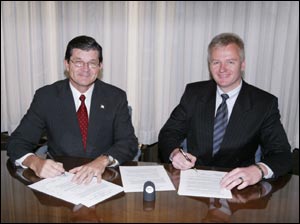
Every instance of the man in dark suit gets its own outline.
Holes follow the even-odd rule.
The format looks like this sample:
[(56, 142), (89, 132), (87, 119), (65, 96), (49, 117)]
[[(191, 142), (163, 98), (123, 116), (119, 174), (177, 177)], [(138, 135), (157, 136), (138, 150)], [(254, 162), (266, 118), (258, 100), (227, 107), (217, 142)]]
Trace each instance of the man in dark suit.
[[(138, 144), (131, 121), (128, 106), (126, 94), (123, 90), (103, 82), (97, 78), (102, 68), (102, 48), (93, 38), (86, 36), (78, 36), (71, 40), (68, 44), (66, 51), (64, 63), (68, 74), (68, 78), (50, 85), (43, 87), (36, 91), (34, 98), (27, 113), (20, 122), (20, 124), (12, 134), (7, 145), (7, 152), (10, 159), (14, 164), (29, 168), (33, 170), (37, 176), (44, 178), (56, 176), (64, 172), (63, 164), (50, 159), (42, 159), (34, 154), (34, 149), (44, 131), (46, 131), (48, 139), (48, 152), (51, 157), (62, 156), (94, 158), (93, 162), (71, 169), (70, 172), (75, 173), (73, 180), (78, 183), (89, 183), (95, 175), (99, 182), (106, 166), (117, 164), (121, 164), (125, 161), (132, 160), (137, 152)], [(85, 118), (79, 118), (76, 113), (82, 105), (84, 109)], [(80, 126), (80, 119), (85, 119), (85, 133)], [(83, 96), (84, 106), (79, 98)]]
[[(179, 104), (173, 111), (166, 123), (160, 131), (158, 144), (160, 156), (163, 162), (172, 161), (174, 168), (185, 170), (197, 165), (211, 166), (229, 168), (236, 168), (224, 176), (220, 186), (230, 189), (236, 187), (241, 189), (258, 182), (263, 178), (277, 177), (286, 173), (291, 169), (292, 161), (290, 147), (286, 134), (280, 120), (280, 114), (278, 108), (278, 102), (276, 97), (245, 82), (242, 77), (245, 67), (244, 43), (236, 34), (224, 33), (213, 38), (208, 48), (208, 62), (212, 80), (188, 84)], [(214, 117), (218, 114), (217, 109), (223, 103), (223, 116), (227, 122), (223, 122), (225, 132), (223, 136)], [(255, 154), (259, 145), (263, 153), (261, 162), (255, 164)], [(180, 151), (180, 145), (185, 138), (187, 142), (187, 152)], [(220, 144), (216, 151), (214, 146), (218, 140)], [(222, 94), (227, 94), (224, 100)]]

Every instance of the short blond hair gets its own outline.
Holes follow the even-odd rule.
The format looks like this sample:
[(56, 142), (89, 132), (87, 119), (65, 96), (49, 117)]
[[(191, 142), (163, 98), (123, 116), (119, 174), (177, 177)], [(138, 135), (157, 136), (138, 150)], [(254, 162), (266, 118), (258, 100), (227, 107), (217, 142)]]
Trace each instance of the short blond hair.
[(235, 44), (237, 45), (239, 49), (239, 53), (241, 61), (243, 61), (245, 60), (245, 56), (244, 43), (242, 39), (236, 34), (232, 33), (221, 33), (213, 38), (210, 43), (208, 47), (208, 62), (210, 62), (213, 48), (218, 47), (226, 46), (230, 44)]

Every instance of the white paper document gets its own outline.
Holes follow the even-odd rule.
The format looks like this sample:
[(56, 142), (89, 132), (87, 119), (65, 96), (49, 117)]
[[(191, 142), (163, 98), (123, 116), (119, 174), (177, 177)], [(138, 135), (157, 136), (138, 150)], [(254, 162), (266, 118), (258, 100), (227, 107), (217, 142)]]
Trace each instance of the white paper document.
[(208, 197), (219, 198), (232, 198), (232, 194), (231, 191), (220, 187), (220, 182), (222, 178), (227, 172), (214, 171), (202, 170), (188, 169), (190, 170), (181, 171), (180, 176), (180, 180), (178, 192), (179, 195), (192, 196)]
[(154, 183), (156, 192), (157, 191), (164, 191), (175, 190), (175, 188), (168, 175), (166, 171), (162, 165), (157, 165), (159, 166), (120, 166), (120, 170), (122, 182), (123, 184), (124, 192), (141, 192), (143, 191), (144, 183), (147, 181), (151, 181)]
[(35, 183), (27, 186), (33, 189), (61, 199), (74, 204), (80, 204), (84, 205), (88, 207), (92, 206), (106, 199), (123, 191), (122, 187), (102, 179), (100, 183), (96, 183), (98, 182), (95, 176), (89, 184), (79, 184), (71, 182), (71, 178), (75, 175), (67, 172), (63, 175), (57, 176), (53, 178), (47, 178)]

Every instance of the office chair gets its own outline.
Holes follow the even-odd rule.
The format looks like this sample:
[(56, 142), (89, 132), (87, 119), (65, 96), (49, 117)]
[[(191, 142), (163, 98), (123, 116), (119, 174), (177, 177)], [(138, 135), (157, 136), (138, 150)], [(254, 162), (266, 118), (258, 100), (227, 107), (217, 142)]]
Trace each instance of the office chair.
[(6, 145), (9, 137), (8, 132), (1, 132), (1, 151), (5, 151), (6, 149)]
[(292, 174), (300, 176), (299, 175), (299, 150), (300, 149), (296, 148), (292, 151), (293, 163), (293, 165)]
[[(136, 155), (133, 159), (132, 161), (139, 161), (142, 153), (141, 154), (141, 150), (142, 144), (138, 143), (138, 151)], [(130, 118), (132, 118), (132, 108), (129, 104), (128, 107)], [(131, 121), (132, 123), (132, 120)]]

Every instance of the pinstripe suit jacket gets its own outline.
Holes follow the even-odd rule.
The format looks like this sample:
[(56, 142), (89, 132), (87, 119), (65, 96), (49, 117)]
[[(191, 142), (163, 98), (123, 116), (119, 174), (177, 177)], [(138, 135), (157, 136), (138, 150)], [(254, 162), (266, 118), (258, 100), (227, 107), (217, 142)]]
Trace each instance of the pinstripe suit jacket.
[(187, 138), (187, 142), (188, 152), (197, 157), (196, 165), (212, 166), (230, 168), (248, 166), (254, 163), (256, 149), (261, 145), (263, 156), (262, 161), (273, 170), (275, 177), (288, 172), (291, 168), (292, 160), (290, 146), (285, 132), (280, 120), (280, 114), (278, 108), (278, 102), (276, 97), (243, 81), (242, 87), (239, 94), (232, 111), (220, 150), (213, 158), (212, 155), (213, 133), (216, 93), (216, 82), (212, 80), (188, 84), (178, 106), (174, 109), (166, 123), (161, 130), (159, 136), (159, 153), (163, 162), (168, 162), (170, 153), (177, 147), (179, 147), (184, 138)]
[(76, 113), (75, 104), (69, 84), (69, 78), (47, 86), (43, 87), (36, 91), (34, 98), (27, 113), (22, 119), (20, 124), (12, 134), (7, 145), (8, 156), (13, 161), (30, 152), (32, 152), (39, 140), (43, 131), (46, 130), (48, 139), (48, 150), (54, 156), (65, 156), (95, 158), (104, 153), (108, 153), (115, 158), (121, 163), (128, 160), (132, 160), (137, 152), (138, 144), (134, 132), (129, 113), (126, 94), (123, 90), (96, 79), (91, 101), (86, 152), (84, 151), (81, 139), (81, 135)]

